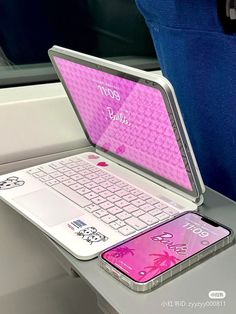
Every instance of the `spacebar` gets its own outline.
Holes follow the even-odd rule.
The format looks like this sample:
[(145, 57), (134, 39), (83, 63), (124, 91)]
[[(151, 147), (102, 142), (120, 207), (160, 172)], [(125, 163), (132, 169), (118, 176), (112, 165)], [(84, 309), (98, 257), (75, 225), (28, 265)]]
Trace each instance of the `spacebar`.
[(51, 186), (53, 189), (57, 191), (64, 196), (80, 206), (80, 207), (84, 207), (92, 203), (84, 197), (79, 194), (68, 187), (61, 183), (60, 183), (52, 186)]

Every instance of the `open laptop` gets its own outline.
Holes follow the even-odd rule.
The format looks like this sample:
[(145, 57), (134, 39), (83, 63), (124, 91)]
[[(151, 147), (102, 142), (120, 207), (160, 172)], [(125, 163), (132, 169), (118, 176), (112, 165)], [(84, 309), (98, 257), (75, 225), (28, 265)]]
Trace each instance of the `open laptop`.
[(49, 56), (74, 108), (79, 120), (91, 145), (86, 152), (0, 176), (0, 198), (15, 209), (76, 257), (84, 260), (96, 257), (99, 252), (179, 213), (189, 210), (195, 210), (203, 201), (204, 185), (201, 178), (172, 86), (164, 77), (152, 74), (91, 56), (55, 46), (49, 50)]

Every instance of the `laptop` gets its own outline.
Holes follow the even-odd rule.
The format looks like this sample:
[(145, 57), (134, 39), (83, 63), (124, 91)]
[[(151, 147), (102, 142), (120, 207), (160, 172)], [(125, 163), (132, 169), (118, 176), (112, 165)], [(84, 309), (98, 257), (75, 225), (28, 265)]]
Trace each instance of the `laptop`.
[(204, 186), (183, 121), (172, 86), (164, 77), (139, 70), (109, 61), (56, 46), (49, 49), (49, 56), (76, 113), (90, 144), (82, 153), (0, 176), (0, 198), (39, 228), (78, 259), (87, 260), (96, 257), (101, 251), (172, 217), (187, 210), (196, 210), (203, 201)]

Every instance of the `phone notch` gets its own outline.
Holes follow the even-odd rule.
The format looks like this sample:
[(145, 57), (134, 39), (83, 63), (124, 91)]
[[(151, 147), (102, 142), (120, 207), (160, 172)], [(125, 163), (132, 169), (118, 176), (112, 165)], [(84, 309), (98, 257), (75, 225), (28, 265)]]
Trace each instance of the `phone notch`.
[(201, 217), (201, 220), (206, 223), (213, 226), (214, 227), (219, 227), (220, 225), (216, 222), (212, 220), (207, 218), (208, 217)]

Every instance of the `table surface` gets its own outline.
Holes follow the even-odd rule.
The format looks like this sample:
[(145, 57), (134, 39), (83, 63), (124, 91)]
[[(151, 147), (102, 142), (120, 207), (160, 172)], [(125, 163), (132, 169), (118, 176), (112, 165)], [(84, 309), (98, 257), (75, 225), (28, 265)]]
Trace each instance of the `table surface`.
[[(148, 312), (149, 313), (195, 313), (201, 311), (205, 313), (212, 313), (214, 312), (228, 314), (235, 313), (236, 303), (236, 245), (230, 247), (170, 281), (152, 292), (146, 293), (140, 293), (134, 292), (113, 278), (102, 269), (98, 265), (97, 259), (89, 261), (79, 261), (61, 247), (55, 244), (60, 253), (64, 256), (78, 274), (115, 310), (119, 313), (135, 314)], [(236, 232), (236, 203), (212, 190), (207, 188), (204, 205), (199, 208), (199, 212), (204, 214), (230, 227)], [(207, 294), (212, 290), (224, 290), (226, 294), (225, 300), (211, 300)]]

